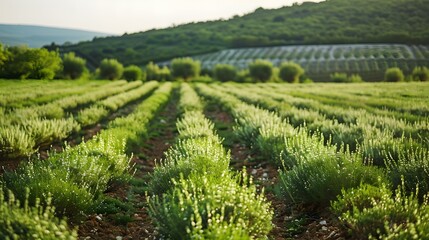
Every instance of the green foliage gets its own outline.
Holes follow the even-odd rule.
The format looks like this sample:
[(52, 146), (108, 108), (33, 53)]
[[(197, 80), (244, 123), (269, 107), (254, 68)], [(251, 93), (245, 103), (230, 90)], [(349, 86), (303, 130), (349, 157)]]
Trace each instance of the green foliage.
[(0, 234), (3, 239), (27, 239), (31, 240), (42, 239), (52, 240), (61, 239), (68, 240), (77, 239), (77, 233), (76, 229), (70, 230), (65, 220), (61, 220), (54, 216), (55, 210), (50, 203), (52, 198), (48, 197), (46, 206), (41, 206), (38, 200), (36, 202), (34, 206), (29, 206), (27, 200), (21, 201), (16, 199), (12, 192), (8, 191), (0, 187)]
[(198, 111), (202, 112), (203, 108), (203, 104), (201, 102), (199, 97), (189, 84), (185, 83), (181, 83), (180, 94), (180, 98), (178, 106), (180, 114), (181, 113), (182, 114), (186, 112), (194, 111)]
[(341, 221), (345, 222), (352, 231), (354, 236), (358, 238), (383, 239), (425, 239), (429, 237), (429, 207), (426, 201), (420, 204), (417, 198), (412, 195), (407, 197), (399, 187), (392, 198), (392, 192), (384, 185), (377, 187), (365, 184), (362, 184), (360, 187), (342, 191), (342, 195), (338, 197), (338, 200), (332, 203), (332, 209), (339, 217)]
[(56, 210), (56, 214), (60, 216), (64, 215), (75, 219), (91, 211), (94, 205), (96, 198), (106, 190), (111, 180), (119, 178), (129, 170), (129, 159), (124, 153), (125, 148), (124, 139), (117, 136), (112, 135), (107, 132), (101, 134), (89, 142), (83, 143), (74, 148), (67, 148), (62, 153), (52, 155), (48, 160), (29, 163), (19, 168), (14, 172), (6, 172), (3, 176), (5, 186), (10, 189), (22, 202), (27, 198), (26, 188), (30, 190), (28, 198), (29, 204), (33, 205), (37, 202), (36, 199), (40, 199), (42, 204), (47, 204), (49, 193), (53, 196), (52, 203)]
[[(69, 46), (61, 46), (61, 52), (75, 51), (91, 57), (91, 64), (96, 66), (104, 58), (113, 56), (126, 65), (133, 64), (142, 66), (151, 61), (164, 61), (173, 58), (203, 54), (233, 47), (297, 45), (306, 44), (341, 44), (348, 43), (352, 44), (373, 42), (374, 43), (406, 43), (425, 44), (429, 42), (428, 35), (428, 4), (423, 0), (413, 2), (401, 0), (384, 0), (376, 1), (368, 0), (352, 1), (334, 0), (317, 3), (307, 2), (277, 9), (261, 9), (237, 18), (225, 20), (191, 23), (165, 29), (151, 30), (117, 37), (97, 38), (90, 42), (85, 42)], [(135, 50), (135, 57), (132, 57), (124, 50), (128, 48)], [(372, 25), (376, 12), (378, 24)], [(410, 18), (410, 13), (414, 14)]]
[(223, 236), (234, 236), (238, 239), (261, 239), (268, 234), (272, 227), (271, 222), (272, 213), (269, 209), (269, 204), (265, 202), (263, 194), (258, 194), (255, 187), (243, 171), (242, 175), (235, 179), (225, 177), (207, 176), (204, 174), (201, 176), (193, 175), (186, 179), (182, 177), (174, 182), (174, 187), (172, 191), (165, 195), (160, 199), (156, 197), (149, 201), (149, 211), (151, 215), (156, 221), (160, 233), (168, 238), (175, 239), (219, 239)]
[(291, 170), (282, 172), (280, 176), (281, 181), (280, 185), (283, 196), (288, 200), (296, 204), (302, 204), (313, 207), (325, 207), (340, 194), (342, 190), (357, 187), (360, 183), (377, 184), (381, 177), (386, 183), (385, 177), (382, 171), (373, 167), (363, 166), (361, 162), (357, 159), (346, 159), (352, 156), (339, 156), (333, 158), (327, 156), (318, 156), (318, 159), (311, 159), (296, 166)]
[(146, 75), (143, 75), (143, 72), (140, 67), (139, 67), (135, 65), (131, 65), (125, 68), (124, 69), (123, 75), (122, 75), (125, 80), (130, 81), (142, 80), (142, 81), (146, 80)]
[(292, 83), (298, 83), (300, 78), (303, 73), (304, 75), (304, 69), (298, 64), (291, 62), (285, 62), (280, 65), (280, 70), (279, 75), (282, 80), (285, 81)]
[(332, 82), (341, 83), (356, 83), (363, 82), (362, 78), (357, 74), (353, 74), (349, 76), (348, 77), (346, 73), (335, 73), (330, 75), (330, 79)]
[(253, 79), (254, 81), (259, 82), (266, 82), (270, 80), (273, 75), (273, 66), (271, 62), (269, 61), (259, 59), (249, 64), (249, 74)]
[(145, 68), (147, 80), (152, 80), (163, 81), (168, 80), (171, 78), (171, 74), (170, 69), (164, 66), (165, 67), (161, 68), (157, 65), (152, 62), (149, 62), (146, 66)]
[(95, 124), (108, 115), (109, 111), (105, 107), (101, 106), (91, 106), (91, 107), (84, 109), (80, 110), (76, 118), (77, 122), (83, 127), (89, 126)]
[(237, 71), (234, 66), (227, 64), (217, 64), (214, 68), (213, 72), (215, 80), (216, 79), (222, 82), (231, 81), (235, 81), (237, 76)]
[(14, 159), (26, 156), (30, 156), (31, 154), (35, 152), (35, 143), (34, 139), (21, 128), (16, 126), (9, 126), (7, 127), (0, 127), (0, 157), (7, 159)]
[(173, 77), (178, 78), (182, 78), (186, 81), (187, 81), (192, 78), (199, 76), (201, 68), (201, 65), (199, 61), (196, 61), (191, 58), (178, 58), (172, 60), (171, 65), (172, 73)]
[(53, 79), (57, 72), (61, 70), (62, 66), (62, 61), (60, 57), (58, 52), (53, 51), (49, 51), (45, 49), (33, 49), (25, 47), (10, 47), (6, 49), (7, 53), (7, 60), (3, 64), (2, 70), (0, 73), (0, 77), (4, 78), (21, 79)]
[(330, 78), (332, 82), (343, 83), (348, 82), (347, 74), (345, 73), (335, 73), (331, 75)]
[(100, 77), (104, 79), (114, 80), (118, 79), (122, 76), (123, 70), (123, 66), (120, 62), (115, 59), (103, 59), (100, 64), (100, 69), (99, 67), (100, 73)]
[(429, 69), (425, 67), (415, 67), (412, 72), (412, 79), (415, 81), (429, 81)]
[(390, 68), (385, 71), (385, 76), (384, 80), (388, 82), (400, 82), (404, 81), (404, 75), (401, 69), (397, 68)]
[(63, 76), (67, 79), (76, 79), (82, 77), (84, 73), (88, 71), (86, 67), (86, 60), (82, 58), (75, 56), (75, 52), (69, 52), (64, 55), (63, 60)]
[(356, 74), (353, 74), (348, 77), (348, 81), (352, 83), (356, 83), (363, 82), (363, 80), (360, 75)]

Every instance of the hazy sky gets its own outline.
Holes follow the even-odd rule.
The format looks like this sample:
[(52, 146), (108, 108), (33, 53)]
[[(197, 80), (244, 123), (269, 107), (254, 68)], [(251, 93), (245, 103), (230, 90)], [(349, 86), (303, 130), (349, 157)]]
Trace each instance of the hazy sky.
[(222, 18), (227, 19), (235, 15), (240, 15), (251, 12), (259, 7), (268, 8), (278, 8), (283, 6), (290, 5), (295, 2), (303, 2), (303, 0), (152, 0), (154, 1), (146, 0), (0, 0), (0, 23), (19, 24), (28, 24), (59, 27), (73, 28), (118, 34), (129, 33), (147, 30), (154, 28), (163, 28), (184, 23), (218, 19)]

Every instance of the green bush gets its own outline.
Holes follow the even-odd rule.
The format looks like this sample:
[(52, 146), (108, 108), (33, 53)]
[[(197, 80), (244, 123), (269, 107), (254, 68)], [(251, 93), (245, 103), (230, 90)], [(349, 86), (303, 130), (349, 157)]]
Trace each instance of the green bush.
[(123, 73), (123, 65), (115, 59), (103, 59), (100, 64), (99, 71), (100, 76), (102, 79), (115, 80), (121, 78), (121, 77)]
[(342, 159), (352, 157), (340, 156), (336, 158), (319, 156), (319, 159), (311, 160), (296, 166), (292, 169), (288, 171), (283, 171), (280, 176), (280, 186), (282, 194), (287, 200), (299, 205), (300, 204), (310, 207), (325, 207), (340, 194), (343, 189), (356, 188), (360, 183), (365, 183), (377, 185), (381, 179), (386, 182), (384, 174), (382, 171), (374, 167), (370, 167), (362, 165), (359, 159)]
[[(183, 83), (181, 84), (180, 93), (180, 98), (178, 106), (179, 109), (178, 109), (181, 114), (183, 114), (186, 112), (202, 112), (204, 107), (200, 100), (199, 96), (196, 93), (189, 84)], [(196, 119), (201, 118), (199, 119), (204, 119), (203, 115), (199, 117), (197, 116), (194, 117), (191, 117), (191, 119)]]
[(353, 74), (348, 77), (348, 81), (352, 83), (358, 83), (363, 82), (363, 80), (360, 75), (356, 74)]
[(204, 137), (202, 138), (190, 138), (180, 141), (172, 148), (167, 151), (166, 158), (154, 171), (151, 175), (151, 179), (148, 185), (151, 193), (158, 195), (165, 193), (173, 188), (173, 179), (178, 180), (180, 175), (187, 177), (192, 173), (197, 174), (206, 174), (212, 176), (218, 176), (227, 177), (226, 173), (228, 169), (230, 156), (223, 148), (218, 139)]
[(429, 69), (425, 67), (417, 67), (413, 69), (412, 74), (412, 79), (415, 81), (429, 81)]
[(330, 74), (330, 78), (332, 82), (343, 83), (356, 83), (363, 82), (362, 78), (357, 74), (353, 74), (349, 76), (348, 77), (346, 73), (335, 73), (331, 75)]
[(401, 147), (396, 155), (388, 153), (385, 160), (389, 175), (394, 188), (400, 187), (402, 185), (405, 194), (411, 194), (417, 192), (419, 199), (423, 199), (423, 196), (429, 192), (429, 152), (426, 148), (409, 146), (399, 143)]
[(400, 82), (404, 81), (404, 75), (401, 69), (397, 68), (390, 68), (385, 71), (385, 76), (384, 80), (388, 82)]
[(332, 82), (343, 83), (348, 82), (347, 74), (345, 73), (335, 73), (331, 75), (330, 74), (330, 78)]
[(6, 172), (3, 176), (4, 183), (21, 201), (25, 200), (27, 187), (30, 191), (28, 200), (30, 205), (36, 204), (36, 199), (40, 199), (43, 204), (47, 204), (47, 198), (50, 193), (53, 196), (52, 203), (56, 210), (57, 215), (78, 218), (84, 214), (91, 211), (97, 197), (107, 189), (110, 182), (123, 176), (129, 170), (129, 159), (124, 153), (125, 141), (117, 136), (113, 136), (108, 133), (102, 133), (90, 141), (82, 143), (74, 148), (66, 148), (62, 153), (52, 155), (47, 161), (38, 161), (24, 165), (13, 172)]
[(427, 239), (429, 236), (429, 207), (426, 201), (422, 204), (412, 195), (407, 197), (399, 187), (392, 198), (392, 192), (384, 185), (377, 187), (365, 184), (362, 184), (360, 187), (342, 191), (342, 195), (338, 197), (338, 200), (332, 203), (332, 209), (339, 217), (352, 231), (355, 237), (365, 239)]
[(86, 67), (86, 60), (82, 58), (75, 56), (75, 52), (69, 52), (71, 53), (66, 53), (63, 58), (63, 76), (67, 79), (76, 79), (81, 77), (84, 73), (88, 71)]
[(109, 112), (105, 107), (101, 106), (91, 106), (91, 107), (84, 109), (80, 110), (76, 118), (76, 121), (80, 123), (82, 127), (93, 125), (99, 122), (102, 118), (106, 117), (109, 113)]
[(255, 239), (264, 238), (272, 228), (271, 219), (273, 214), (262, 193), (258, 194), (256, 188), (251, 183), (251, 181), (243, 171), (242, 175), (235, 179), (219, 176), (193, 175), (186, 179), (182, 177), (174, 182), (174, 189), (161, 198), (155, 197), (149, 199), (149, 212), (152, 218), (154, 218), (160, 233), (167, 238), (172, 239), (220, 239), (230, 234), (238, 239)]
[(17, 126), (12, 126), (5, 127), (0, 127), (0, 156), (4, 159), (13, 159), (28, 156), (35, 152), (35, 147), (36, 145), (34, 139), (25, 131), (21, 128)]
[(217, 64), (214, 69), (213, 72), (214, 74), (214, 78), (218, 80), (219, 81), (224, 82), (231, 81), (235, 81), (237, 76), (237, 71), (233, 65), (225, 64)]
[(147, 80), (154, 80), (161, 81), (170, 80), (171, 76), (171, 73), (169, 68), (165, 67), (161, 68), (157, 65), (152, 62), (150, 62), (145, 66), (146, 76)]
[(146, 80), (146, 76), (141, 69), (141, 68), (135, 65), (131, 65), (125, 68), (124, 69), (122, 77), (126, 80), (129, 81), (133, 81), (140, 80), (144, 81)]
[(298, 83), (301, 76), (302, 75), (303, 75), (305, 71), (304, 70), (300, 65), (293, 62), (285, 62), (280, 65), (280, 70), (279, 75), (282, 80), (291, 83)]
[(62, 65), (62, 61), (60, 57), (58, 52), (53, 51), (49, 51), (43, 48), (39, 49), (33, 49), (26, 47), (19, 46), (21, 47), (11, 47), (7, 48), (7, 57), (8, 58), (4, 59), (2, 72), (1, 70), (0, 75), (1, 78), (22, 79), (53, 79), (57, 72), (61, 71)]
[(182, 78), (186, 81), (187, 81), (192, 78), (199, 76), (201, 69), (201, 63), (198, 61), (196, 61), (191, 58), (180, 58), (176, 59), (173, 59), (171, 63), (172, 73), (173, 77), (178, 78)]
[(266, 82), (270, 80), (272, 78), (273, 74), (273, 64), (269, 61), (258, 59), (253, 62), (249, 64), (249, 74), (252, 79), (257, 82)]
[(50, 204), (52, 197), (47, 197), (47, 203), (43, 206), (40, 205), (38, 199), (33, 207), (29, 206), (25, 197), (23, 202), (16, 199), (12, 192), (6, 192), (7, 197), (5, 199), (4, 190), (0, 186), (0, 233), (1, 239), (27, 239), (31, 240), (42, 239), (52, 240), (61, 239), (66, 239), (68, 240), (77, 239), (77, 233), (76, 229), (70, 230), (65, 220), (58, 219), (54, 214), (55, 210)]

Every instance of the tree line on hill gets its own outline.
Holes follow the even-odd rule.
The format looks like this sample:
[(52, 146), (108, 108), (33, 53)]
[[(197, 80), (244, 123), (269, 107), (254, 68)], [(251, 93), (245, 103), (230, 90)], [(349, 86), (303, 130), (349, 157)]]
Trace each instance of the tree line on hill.
[[(110, 80), (125, 79), (129, 81), (142, 80), (151, 80), (166, 81), (171, 80), (194, 81), (210, 81), (215, 80), (223, 82), (229, 81), (244, 82), (271, 82), (308, 83), (313, 81), (306, 77), (304, 69), (298, 64), (291, 62), (284, 62), (278, 67), (274, 67), (270, 61), (258, 59), (249, 64), (248, 68), (243, 70), (237, 70), (234, 66), (226, 64), (218, 64), (211, 70), (205, 69), (201, 70), (201, 63), (191, 58), (177, 58), (172, 60), (170, 67), (165, 66), (161, 67), (151, 62), (146, 65), (143, 69), (135, 65), (130, 65), (126, 67), (116, 59), (103, 59), (100, 63), (98, 68), (92, 73), (86, 68), (86, 60), (77, 56), (72, 52), (65, 54), (61, 57), (58, 51), (49, 51), (46, 49), (34, 49), (26, 47), (10, 47), (4, 48), (0, 43), (0, 78), (11, 79), (77, 79), (81, 78), (94, 79), (106, 79)], [(425, 67), (416, 67), (413, 71), (411, 75), (405, 78), (400, 68), (392, 68), (387, 70), (385, 76), (385, 80), (390, 82), (407, 80), (416, 81), (429, 81), (429, 69)], [(363, 82), (362, 78), (358, 75), (354, 75), (348, 76), (344, 73), (335, 73), (331, 75), (331, 82)]]
[(235, 16), (227, 20), (210, 21), (197, 23), (191, 23), (164, 29), (158, 29), (115, 37), (97, 38), (92, 41), (84, 42), (75, 45), (65, 46), (52, 45), (47, 47), (52, 50), (60, 47), (61, 52), (74, 52), (85, 59), (96, 69), (103, 58), (115, 58), (126, 65), (134, 64), (142, 66), (152, 61), (159, 62), (176, 58), (218, 51), (223, 49), (291, 45), (322, 44), (390, 43), (425, 44), (429, 43), (429, 5), (426, 0), (330, 0), (319, 3), (306, 2), (288, 7), (270, 10), (259, 8), (253, 12), (243, 16)]

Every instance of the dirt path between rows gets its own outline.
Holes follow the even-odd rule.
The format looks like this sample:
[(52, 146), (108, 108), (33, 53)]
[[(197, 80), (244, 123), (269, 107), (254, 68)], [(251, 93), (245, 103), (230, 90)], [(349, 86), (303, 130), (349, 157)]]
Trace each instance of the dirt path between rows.
[(117, 240), (136, 239), (157, 239), (157, 232), (148, 214), (146, 206), (146, 195), (145, 197), (146, 184), (154, 167), (156, 161), (162, 159), (166, 150), (173, 144), (177, 134), (175, 124), (177, 111), (175, 103), (177, 102), (177, 94), (173, 94), (172, 98), (166, 106), (151, 123), (149, 127), (149, 135), (144, 145), (135, 151), (132, 160), (132, 164), (135, 164), (135, 171), (134, 178), (128, 183), (123, 183), (118, 185), (105, 194), (111, 197), (131, 206), (132, 210), (124, 210), (111, 214), (94, 214), (88, 217), (88, 219), (79, 225), (79, 239), (113, 239)]

